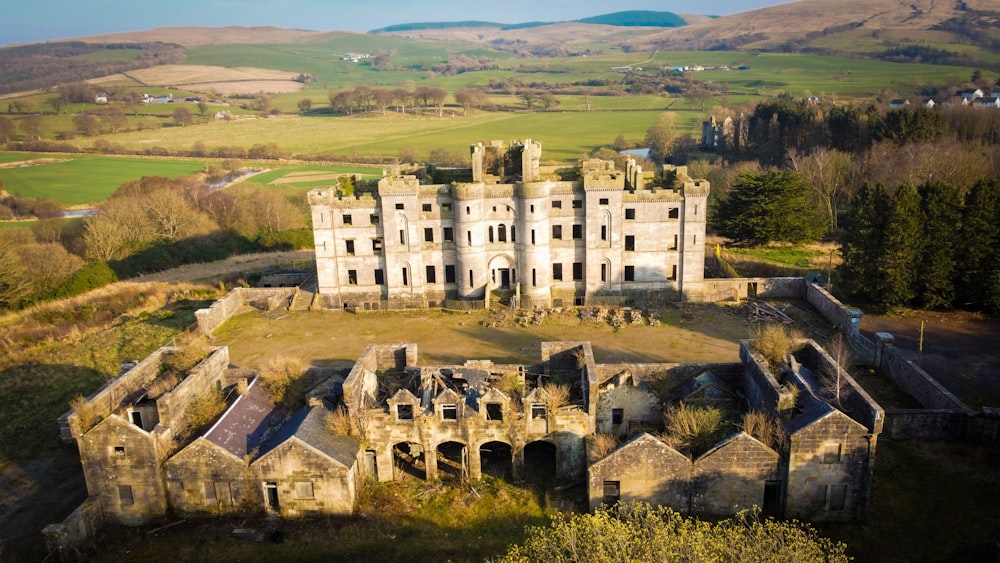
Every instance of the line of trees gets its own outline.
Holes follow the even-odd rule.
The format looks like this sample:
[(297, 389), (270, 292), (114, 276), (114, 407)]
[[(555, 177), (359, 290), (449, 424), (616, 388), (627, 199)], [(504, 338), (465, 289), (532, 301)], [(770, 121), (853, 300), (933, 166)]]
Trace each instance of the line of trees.
[(849, 289), (886, 306), (917, 306), (945, 309), (957, 306), (986, 310), (996, 314), (1000, 313), (1000, 180), (982, 180), (965, 192), (945, 182), (928, 182), (917, 188), (906, 184), (892, 191), (880, 184), (866, 184), (853, 199), (843, 238), (843, 278)]
[(39, 220), (29, 229), (0, 230), (0, 308), (16, 308), (47, 298), (74, 295), (114, 281), (183, 264), (217, 260), (236, 253), (303, 248), (312, 246), (312, 234), (307, 225), (304, 199), (295, 203), (268, 189), (232, 189), (211, 191), (201, 178), (184, 177), (174, 180), (162, 177), (145, 177), (123, 184), (94, 214), (81, 221), (54, 219)]

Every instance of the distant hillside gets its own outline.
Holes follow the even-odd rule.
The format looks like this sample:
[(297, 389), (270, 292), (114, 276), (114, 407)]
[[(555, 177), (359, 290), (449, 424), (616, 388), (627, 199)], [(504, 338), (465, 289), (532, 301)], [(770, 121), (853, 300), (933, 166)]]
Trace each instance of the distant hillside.
[(371, 31), (370, 33), (386, 33), (431, 30), (441, 30), (465, 28), (497, 28), (503, 30), (515, 30), (532, 28), (563, 23), (579, 23), (625, 27), (649, 27), (672, 28), (686, 25), (685, 19), (671, 12), (645, 11), (623, 11), (581, 19), (558, 22), (526, 22), (514, 24), (506, 24), (482, 21), (430, 22), (408, 23), (389, 26)]
[(686, 21), (678, 15), (671, 12), (637, 11), (624, 11), (577, 20), (580, 23), (601, 24), (628, 27), (655, 27), (674, 28), (686, 25)]

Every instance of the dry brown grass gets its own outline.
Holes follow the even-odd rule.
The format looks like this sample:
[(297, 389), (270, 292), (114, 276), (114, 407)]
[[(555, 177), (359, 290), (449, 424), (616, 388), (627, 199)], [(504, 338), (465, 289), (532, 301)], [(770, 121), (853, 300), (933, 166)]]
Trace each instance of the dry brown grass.
[(787, 450), (788, 442), (788, 437), (778, 421), (772, 414), (762, 411), (747, 411), (743, 416), (740, 425), (743, 431), (752, 436), (764, 444), (778, 452), (783, 452)]
[(721, 434), (726, 430), (725, 419), (722, 410), (712, 407), (690, 406), (682, 402), (668, 408), (664, 415), (665, 429), (663, 435), (663, 440), (676, 449), (687, 450), (692, 456), (696, 456), (707, 451), (721, 438)]
[(751, 332), (751, 340), (754, 347), (765, 358), (772, 370), (779, 366), (794, 349), (797, 341), (803, 338), (802, 333), (783, 324), (771, 323), (766, 323), (757, 326)]
[(207, 393), (198, 396), (192, 401), (187, 413), (186, 421), (187, 429), (192, 432), (207, 425), (219, 417), (226, 408), (226, 403), (222, 391), (212, 390)]
[(294, 409), (302, 399), (303, 395), (300, 382), (303, 380), (304, 370), (302, 363), (297, 359), (283, 356), (272, 359), (263, 367), (258, 370), (262, 386), (273, 402), (289, 409)]
[(571, 393), (570, 386), (566, 384), (550, 384), (543, 384), (541, 388), (544, 394), (545, 402), (548, 412), (554, 413), (559, 409), (569, 404)]
[(591, 463), (595, 462), (606, 457), (614, 451), (618, 445), (617, 439), (614, 435), (605, 433), (596, 433), (586, 438), (588, 458)]
[(100, 414), (94, 404), (87, 401), (86, 397), (82, 395), (77, 395), (69, 403), (77, 417), (77, 431), (81, 434), (85, 433), (91, 429), (100, 419)]
[(342, 436), (349, 437), (358, 435), (356, 425), (347, 411), (342, 405), (340, 407), (327, 413), (325, 417), (325, 424), (330, 433), (336, 436)]

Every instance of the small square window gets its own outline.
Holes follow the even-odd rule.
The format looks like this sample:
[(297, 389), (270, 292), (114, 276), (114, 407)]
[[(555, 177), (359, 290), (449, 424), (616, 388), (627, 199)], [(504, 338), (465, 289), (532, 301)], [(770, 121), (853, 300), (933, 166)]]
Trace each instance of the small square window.
[(118, 485), (117, 488), (119, 499), (121, 505), (134, 505), (134, 499), (132, 487), (129, 485)]
[(486, 416), (487, 420), (492, 421), (502, 421), (503, 417), (502, 404), (498, 403), (487, 403), (486, 408)]
[(397, 416), (397, 420), (413, 420), (414, 416), (413, 413), (413, 404), (400, 404), (396, 406)]
[(574, 199), (572, 203), (572, 208), (577, 209), (583, 208), (582, 207), (582, 200), (576, 199)]
[(396, 203), (395, 205), (395, 209), (398, 210), (404, 210), (405, 208), (405, 204), (403, 203)]
[(447, 242), (453, 242), (454, 240), (453, 228), (449, 227), (443, 227), (443, 240)]
[(431, 212), (432, 210), (432, 204), (426, 203), (421, 205), (422, 212)]
[(547, 409), (545, 403), (533, 403), (531, 406), (531, 418), (534, 419), (545, 418), (547, 415)]
[(823, 459), (823, 464), (831, 464), (840, 463), (842, 450), (841, 444), (827, 444), (824, 446)]
[(552, 208), (555, 209), (561, 209), (562, 207), (562, 201), (560, 200), (554, 200), (550, 203), (552, 203)]
[(636, 210), (633, 208), (626, 208), (625, 211), (625, 219), (628, 220), (634, 220), (636, 217)]
[(560, 225), (553, 225), (552, 228), (552, 238), (555, 239), (562, 239), (562, 226)]
[(344, 214), (343, 217), (343, 224), (346, 225), (352, 225), (352, 215), (348, 214)]
[(679, 219), (679, 208), (675, 207), (668, 209), (668, 219), (670, 219), (674, 220)]
[(841, 510), (846, 507), (847, 491), (847, 485), (831, 485), (829, 493), (829, 508), (832, 510)]
[(372, 240), (372, 246), (373, 252), (377, 255), (381, 253), (382, 249), (382, 239), (378, 238)]
[(620, 481), (603, 481), (603, 502), (607, 504), (614, 504), (620, 500)]
[(379, 223), (379, 215), (375, 214), (371, 214), (370, 217), (370, 224), (374, 225), (378, 225)]
[(314, 487), (312, 482), (295, 482), (295, 494), (297, 499), (314, 499)]
[(123, 446), (115, 446), (113, 449), (115, 455), (118, 456), (125, 456), (125, 447)]
[(607, 198), (600, 198), (599, 201), (599, 205), (608, 205), (609, 203), (609, 199)]
[(457, 405), (452, 404), (448, 405), (443, 405), (441, 408), (441, 415), (443, 420), (450, 420), (457, 421)]
[(618, 425), (623, 423), (624, 417), (624, 409), (620, 408), (613, 408), (612, 411), (612, 419), (611, 421), (613, 425)]

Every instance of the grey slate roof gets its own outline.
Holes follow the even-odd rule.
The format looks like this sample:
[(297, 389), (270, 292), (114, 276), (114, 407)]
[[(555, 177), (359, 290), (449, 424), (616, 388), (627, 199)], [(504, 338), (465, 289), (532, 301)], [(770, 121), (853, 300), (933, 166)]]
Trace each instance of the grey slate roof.
[(206, 434), (205, 439), (219, 446), (236, 456), (242, 458), (260, 446), (263, 438), (274, 417), (274, 405), (259, 384), (257, 378), (251, 382), (246, 394), (239, 397)]
[(282, 444), (294, 438), (315, 449), (345, 467), (350, 468), (354, 463), (360, 449), (360, 443), (352, 438), (332, 435), (326, 426), (325, 417), (329, 411), (321, 406), (299, 408), (274, 434), (267, 444), (266, 452), (272, 451)]

